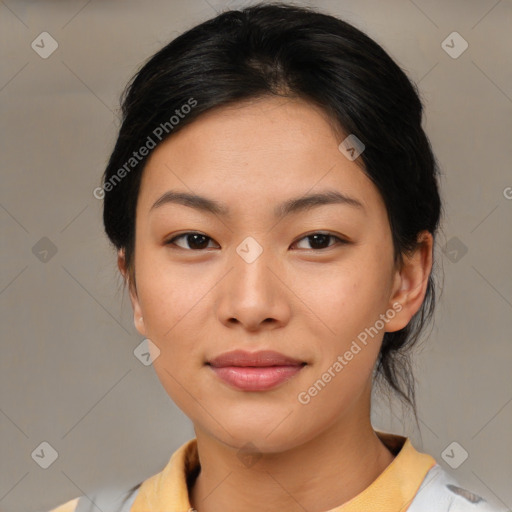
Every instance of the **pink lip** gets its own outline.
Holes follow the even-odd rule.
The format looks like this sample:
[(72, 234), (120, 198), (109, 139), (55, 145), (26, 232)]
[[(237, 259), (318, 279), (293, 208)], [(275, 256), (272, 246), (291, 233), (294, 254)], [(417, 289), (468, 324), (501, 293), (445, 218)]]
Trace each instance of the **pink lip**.
[(291, 378), (295, 375), (304, 367), (306, 363), (273, 351), (262, 351), (253, 353), (238, 350), (222, 354), (207, 363), (218, 377), (230, 385), (246, 391), (261, 391), (270, 389)]

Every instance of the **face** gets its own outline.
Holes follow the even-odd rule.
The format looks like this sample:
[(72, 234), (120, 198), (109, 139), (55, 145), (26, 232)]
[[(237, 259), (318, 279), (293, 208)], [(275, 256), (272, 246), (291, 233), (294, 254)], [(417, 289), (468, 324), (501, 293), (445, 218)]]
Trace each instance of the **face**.
[[(344, 137), (337, 134), (322, 111), (304, 101), (268, 98), (210, 111), (154, 149), (144, 171), (137, 205), (134, 266), (136, 289), (131, 292), (136, 329), (153, 343), (153, 367), (168, 394), (201, 431), (235, 448), (252, 441), (262, 452), (282, 451), (307, 441), (356, 414), (368, 414), (372, 374), (384, 333), (404, 328), (421, 302), (411, 309), (399, 304), (407, 284), (393, 265), (392, 237), (385, 206), (377, 189), (355, 161), (351, 161), (337, 148)], [(221, 370), (211, 364), (214, 358), (235, 349), (251, 353), (273, 350), (295, 361), (273, 368), (234, 368), (233, 361)], [(209, 201), (176, 199), (178, 193), (199, 196)], [(306, 198), (321, 194), (316, 200)]]

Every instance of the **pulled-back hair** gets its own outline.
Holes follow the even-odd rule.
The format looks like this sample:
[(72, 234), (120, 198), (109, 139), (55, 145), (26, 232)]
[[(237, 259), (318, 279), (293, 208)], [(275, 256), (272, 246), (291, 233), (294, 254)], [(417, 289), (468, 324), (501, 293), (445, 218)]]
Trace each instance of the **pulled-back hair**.
[[(123, 249), (131, 285), (135, 283), (133, 269), (134, 257), (136, 206), (144, 165), (155, 146), (211, 109), (250, 99), (274, 95), (305, 100), (322, 108), (343, 134), (353, 134), (364, 143), (365, 149), (360, 158), (361, 168), (377, 187), (386, 206), (392, 235), (395, 265), (401, 265), (402, 257), (418, 248), (418, 234), (425, 229), (435, 235), (441, 217), (441, 204), (437, 180), (438, 170), (429, 141), (422, 127), (422, 104), (415, 86), (401, 69), (379, 45), (355, 27), (335, 17), (306, 8), (279, 4), (260, 4), (245, 9), (228, 11), (194, 27), (176, 38), (150, 58), (131, 80), (122, 96), (122, 122), (116, 144), (103, 177), (104, 201), (104, 224), (107, 235), (117, 249)], [(414, 384), (409, 357), (410, 348), (418, 341), (421, 331), (432, 316), (435, 304), (434, 271), (429, 275), (425, 298), (421, 307), (404, 329), (385, 334), (376, 368), (377, 376), (415, 409)], [(135, 160), (133, 153), (144, 147), (150, 150), (141, 151)]]

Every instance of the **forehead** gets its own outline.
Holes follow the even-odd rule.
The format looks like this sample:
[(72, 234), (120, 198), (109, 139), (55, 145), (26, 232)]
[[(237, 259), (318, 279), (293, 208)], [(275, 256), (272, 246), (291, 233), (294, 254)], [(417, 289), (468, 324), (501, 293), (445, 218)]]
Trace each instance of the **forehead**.
[(142, 210), (147, 212), (158, 198), (170, 189), (213, 197), (224, 203), (260, 209), (282, 202), (284, 198), (293, 197), (326, 189), (334, 189), (358, 199), (370, 214), (383, 214), (385, 208), (378, 190), (361, 168), (362, 162), (349, 160), (338, 150), (338, 145), (345, 137), (320, 108), (302, 100), (275, 97), (259, 99), (209, 111), (167, 139), (155, 149), (148, 160), (143, 174), (139, 196), (139, 203)]

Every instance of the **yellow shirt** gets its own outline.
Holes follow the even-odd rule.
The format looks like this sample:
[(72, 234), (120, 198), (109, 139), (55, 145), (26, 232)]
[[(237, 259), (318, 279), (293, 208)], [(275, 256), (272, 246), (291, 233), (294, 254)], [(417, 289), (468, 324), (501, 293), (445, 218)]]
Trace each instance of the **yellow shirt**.
[[(417, 451), (408, 439), (401, 436), (376, 431), (376, 434), (395, 455), (394, 459), (380, 475), (367, 488), (350, 500), (327, 512), (356, 512), (369, 511), (388, 512), (405, 511), (415, 496), (429, 470), (437, 464), (432, 456)], [(138, 490), (129, 512), (160, 512), (164, 511), (185, 512), (193, 510), (190, 504), (187, 478), (194, 478), (199, 468), (199, 462), (196, 438), (184, 444), (173, 453), (168, 463), (162, 471), (144, 481)], [(77, 497), (50, 512), (75, 512), (78, 501)]]

